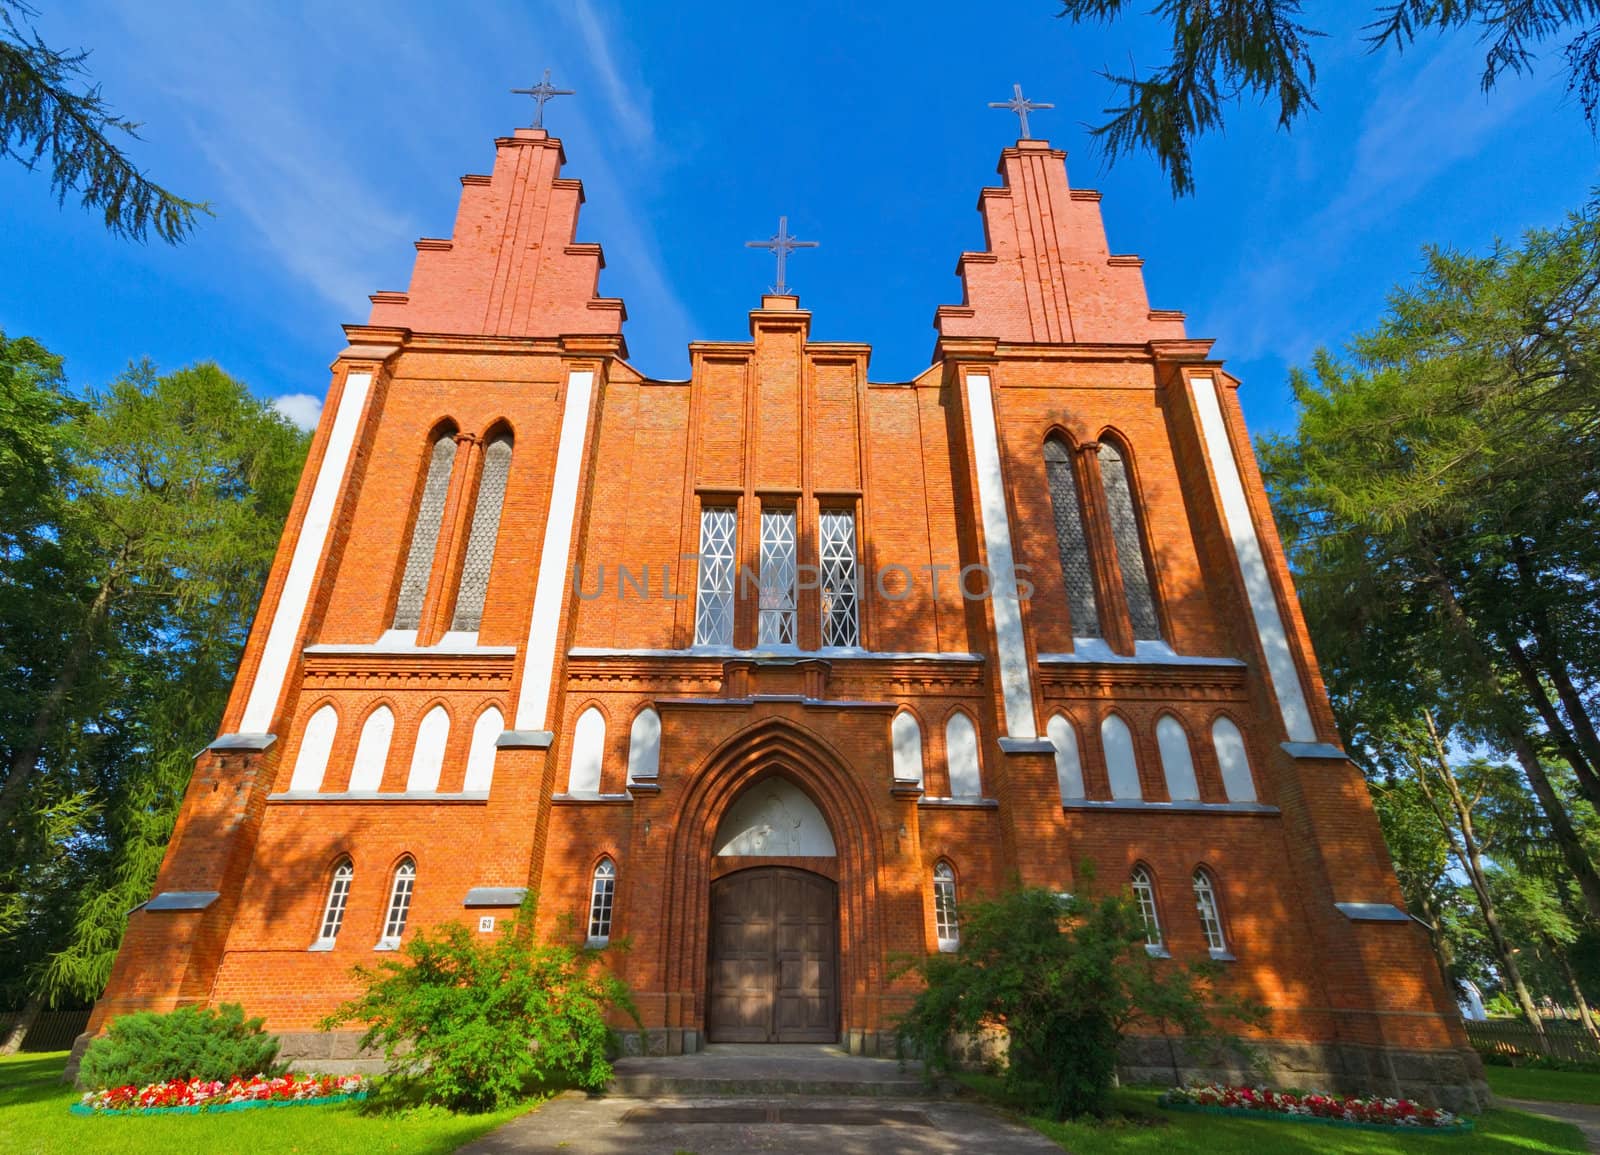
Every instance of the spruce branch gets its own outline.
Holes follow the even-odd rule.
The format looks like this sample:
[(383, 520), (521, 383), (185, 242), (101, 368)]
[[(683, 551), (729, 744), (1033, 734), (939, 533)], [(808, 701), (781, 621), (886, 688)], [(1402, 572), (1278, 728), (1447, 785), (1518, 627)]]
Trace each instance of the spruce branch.
[[(64, 53), (47, 46), (37, 33), (17, 22), (35, 14), (18, 0), (0, 0), (0, 155), (15, 159), (32, 171), (47, 162), (58, 204), (63, 204), (69, 192), (77, 194), (84, 209), (101, 209), (107, 230), (120, 237), (143, 242), (152, 233), (169, 244), (181, 243), (192, 231), (200, 214), (213, 215), (208, 203), (183, 199), (147, 177), (111, 139), (119, 131), (138, 141), (138, 123), (116, 115), (103, 98), (99, 84), (89, 84), (85, 51)], [(78, 81), (88, 85), (76, 92)]]

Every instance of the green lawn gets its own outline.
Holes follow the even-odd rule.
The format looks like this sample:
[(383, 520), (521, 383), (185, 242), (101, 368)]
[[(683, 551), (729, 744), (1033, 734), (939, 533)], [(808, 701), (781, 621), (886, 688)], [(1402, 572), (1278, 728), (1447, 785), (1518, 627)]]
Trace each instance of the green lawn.
[(1515, 1098), (1590, 1104), (1600, 1104), (1600, 1074), (1543, 1070), (1486, 1065), (1485, 1070), (1489, 1084), (1496, 1094)]
[[(1116, 1092), (1115, 1105), (1126, 1118), (1119, 1123), (1056, 1123), (1028, 1116), (1024, 1121), (1075, 1155), (1098, 1155), (1102, 1153), (1166, 1155), (1213, 1155), (1217, 1152), (1246, 1152), (1255, 1155), (1386, 1155), (1393, 1153), (1427, 1153), (1431, 1155), (1535, 1155), (1539, 1153), (1584, 1153), (1589, 1151), (1577, 1127), (1509, 1110), (1491, 1110), (1475, 1120), (1477, 1131), (1462, 1135), (1429, 1135), (1411, 1131), (1381, 1132), (1324, 1125), (1255, 1120), (1194, 1113), (1164, 1112), (1156, 1104), (1160, 1088), (1131, 1088)], [(961, 1076), (961, 1081), (981, 1094), (994, 1095), (1000, 1081), (979, 1076)]]
[(59, 1081), (67, 1054), (0, 1056), (0, 1155), (132, 1155), (180, 1152), (249, 1152), (253, 1155), (300, 1152), (333, 1155), (397, 1152), (419, 1155), (443, 1155), (525, 1111), (526, 1107), (480, 1116), (455, 1116), (441, 1110), (425, 1109), (390, 1115), (367, 1115), (355, 1104), (251, 1110), (210, 1115), (114, 1117), (79, 1117), (67, 1111), (80, 1094)]

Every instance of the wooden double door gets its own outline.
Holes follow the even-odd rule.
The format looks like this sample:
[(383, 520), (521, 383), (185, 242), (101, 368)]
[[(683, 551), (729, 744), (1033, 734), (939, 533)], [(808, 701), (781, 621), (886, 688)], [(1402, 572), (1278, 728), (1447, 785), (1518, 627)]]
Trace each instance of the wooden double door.
[(707, 1036), (713, 1042), (833, 1042), (838, 1040), (838, 886), (826, 877), (791, 868), (771, 867), (738, 871), (712, 882)]

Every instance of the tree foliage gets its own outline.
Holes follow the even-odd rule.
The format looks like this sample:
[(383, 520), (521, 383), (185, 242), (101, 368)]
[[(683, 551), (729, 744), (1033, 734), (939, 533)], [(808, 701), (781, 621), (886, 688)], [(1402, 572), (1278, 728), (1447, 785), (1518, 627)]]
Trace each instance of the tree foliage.
[(63, 52), (49, 47), (26, 22), (35, 12), (20, 0), (0, 0), (0, 155), (16, 159), (30, 169), (47, 162), (58, 203), (74, 192), (85, 209), (100, 209), (108, 232), (141, 242), (151, 233), (173, 245), (190, 235), (199, 215), (212, 213), (208, 204), (183, 199), (149, 179), (113, 141), (115, 133), (138, 139), (138, 124), (114, 113), (101, 95), (99, 85), (88, 84), (87, 52)]
[(540, 943), (533, 937), (533, 900), (531, 894), (508, 928), (488, 939), (453, 921), (410, 938), (400, 959), (354, 969), (367, 990), (331, 1015), (321, 1026), (330, 1030), (353, 1020), (369, 1024), (361, 1045), (384, 1047), (392, 1094), (411, 1095), (452, 1110), (483, 1111), (509, 1106), (531, 1090), (571, 1088), (601, 1090), (611, 1077), (615, 1035), (609, 1023), (618, 1012), (640, 1022), (627, 986), (604, 966), (605, 952), (577, 947), (563, 941)]
[(142, 1012), (113, 1018), (105, 1034), (92, 1041), (85, 1052), (78, 1074), (79, 1085), (95, 1090), (126, 1086), (141, 1087), (177, 1079), (230, 1080), (274, 1073), (279, 1044), (276, 1037), (263, 1031), (263, 1018), (245, 1019), (241, 1005), (224, 1003), (219, 1008), (183, 1007), (168, 1013)]
[[(1171, 49), (1167, 61), (1142, 76), (1136, 71), (1103, 73), (1116, 94), (1116, 103), (1104, 110), (1110, 119), (1092, 129), (1108, 161), (1136, 152), (1150, 152), (1169, 176), (1175, 196), (1194, 191), (1192, 144), (1200, 135), (1223, 128), (1225, 107), (1249, 97), (1276, 106), (1277, 123), (1284, 130), (1316, 107), (1314, 93), (1317, 71), (1310, 49), (1324, 34), (1301, 21), (1302, 0), (1157, 0), (1149, 13), (1170, 31)], [(1369, 51), (1409, 48), (1422, 32), (1476, 27), (1486, 51), (1480, 85), (1488, 92), (1505, 72), (1519, 73), (1531, 67), (1538, 47), (1563, 35), (1569, 92), (1577, 96), (1592, 130), (1600, 107), (1600, 0), (1401, 0), (1375, 9), (1365, 32)], [(1131, 0), (1061, 0), (1061, 18), (1110, 22), (1136, 7)]]
[[(8, 472), (0, 508), (0, 730), (0, 842), (12, 852), (0, 857), (0, 1003), (35, 996), (51, 1002), (92, 1000), (104, 984), (129, 910), (148, 897), (196, 752), (213, 737), (304, 458), (306, 437), (213, 364), (163, 375), (143, 362), (104, 389), (70, 396), (55, 364), (25, 341), (0, 339), (0, 398), (20, 393), (28, 403), (8, 409), (22, 416), (0, 438), (25, 450), (0, 453)], [(12, 462), (36, 496), (13, 506), (9, 499)], [(32, 395), (17, 385), (31, 374)]]
[(901, 1044), (923, 1060), (929, 1073), (951, 1068), (953, 1037), (1003, 1025), (1008, 1037), (1006, 1077), (1009, 1091), (1055, 1119), (1102, 1113), (1115, 1076), (1119, 1045), (1128, 1030), (1140, 1025), (1178, 1028), (1191, 1048), (1221, 1044), (1220, 1023), (1260, 1023), (1265, 1012), (1218, 991), (1216, 963), (1179, 964), (1169, 959), (1153, 960), (1144, 949), (1145, 929), (1137, 909), (1129, 898), (1064, 896), (1041, 888), (1016, 888), (990, 900), (967, 903), (961, 913), (961, 948), (955, 953), (932, 955), (917, 965), (926, 986), (897, 1027)]

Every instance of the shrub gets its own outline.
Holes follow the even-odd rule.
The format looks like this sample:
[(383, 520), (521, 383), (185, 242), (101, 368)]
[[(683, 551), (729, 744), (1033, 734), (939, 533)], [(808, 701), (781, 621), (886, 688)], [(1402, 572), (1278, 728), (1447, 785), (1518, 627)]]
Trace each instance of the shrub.
[(411, 939), (400, 958), (354, 971), (367, 990), (322, 1022), (326, 1030), (354, 1020), (369, 1024), (362, 1046), (383, 1045), (390, 1082), (381, 1090), (385, 1095), (414, 1098), (454, 1110), (485, 1111), (510, 1105), (529, 1091), (576, 1087), (598, 1091), (611, 1079), (615, 1035), (607, 1020), (616, 1009), (640, 1023), (627, 987), (602, 965), (603, 952), (532, 939), (532, 896), (505, 932), (483, 938), (454, 921)]
[(78, 1074), (79, 1084), (96, 1090), (131, 1085), (140, 1087), (177, 1080), (225, 1081), (273, 1073), (279, 1044), (276, 1038), (262, 1031), (262, 1018), (245, 1019), (241, 1005), (225, 1004), (215, 1009), (189, 1006), (164, 1014), (145, 1012), (121, 1016), (111, 1021), (107, 1034), (92, 1041), (85, 1053)]
[(1183, 965), (1169, 959), (1151, 959), (1145, 950), (1143, 924), (1133, 903), (1120, 897), (1078, 898), (1036, 888), (1018, 888), (991, 900), (968, 903), (961, 914), (961, 950), (912, 963), (927, 985), (898, 1025), (900, 1048), (922, 1057), (928, 1075), (950, 1070), (952, 1036), (1003, 1025), (1010, 1038), (1004, 1077), (1008, 1094), (1057, 1120), (1080, 1114), (1102, 1114), (1114, 1080), (1119, 1046), (1127, 1029), (1142, 1022), (1178, 1028), (1191, 1044), (1230, 1042), (1216, 1028), (1216, 1021), (1260, 1022), (1265, 1009), (1218, 994), (1213, 984), (1216, 963)]

